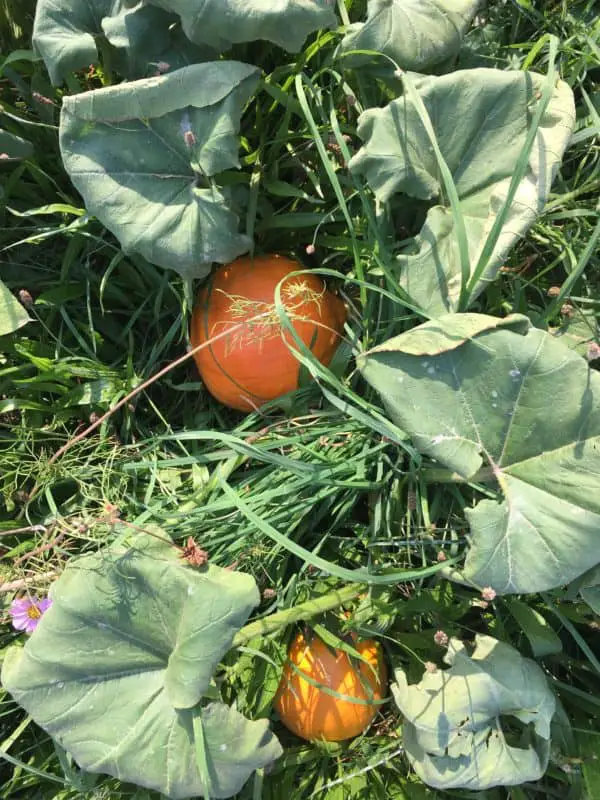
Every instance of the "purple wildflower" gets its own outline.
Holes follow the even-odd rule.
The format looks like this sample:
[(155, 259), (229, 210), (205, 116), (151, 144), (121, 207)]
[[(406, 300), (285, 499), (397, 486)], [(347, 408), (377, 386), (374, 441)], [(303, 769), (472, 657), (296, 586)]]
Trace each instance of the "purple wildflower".
[(48, 598), (41, 599), (36, 596), (28, 596), (16, 599), (11, 604), (10, 611), (13, 627), (17, 630), (22, 630), (29, 634), (33, 632), (37, 626), (41, 617), (51, 605), (52, 601)]

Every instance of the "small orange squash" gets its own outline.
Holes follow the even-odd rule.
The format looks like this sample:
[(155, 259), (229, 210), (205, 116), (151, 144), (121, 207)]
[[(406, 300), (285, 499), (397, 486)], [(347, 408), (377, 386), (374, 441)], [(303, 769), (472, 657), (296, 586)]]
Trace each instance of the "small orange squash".
[[(387, 671), (379, 643), (373, 640), (354, 641), (352, 647), (366, 659), (368, 663), (349, 658), (343, 651), (330, 649), (316, 634), (307, 639), (300, 632), (292, 642), (275, 701), (275, 706), (285, 726), (300, 737), (309, 740), (342, 741), (357, 736), (371, 723), (379, 707), (374, 701), (381, 700), (386, 691), (387, 681)], [(292, 665), (321, 685), (347, 696), (363, 700), (366, 704), (355, 704), (326, 693), (304, 679)]]
[[(293, 338), (282, 327), (275, 305), (275, 288), (291, 272), (305, 269), (299, 262), (277, 255), (254, 257), (243, 257), (218, 269), (200, 293), (192, 318), (191, 341), (193, 348), (231, 329), (231, 334), (214, 340), (195, 354), (194, 358), (203, 382), (214, 397), (227, 406), (243, 411), (249, 411), (265, 402), (297, 388), (300, 365), (285, 342), (293, 344)], [(342, 300), (327, 289), (321, 278), (314, 274), (306, 273), (286, 280), (281, 285), (281, 300), (297, 334), (322, 364), (328, 365), (337, 348), (346, 318), (346, 311)]]

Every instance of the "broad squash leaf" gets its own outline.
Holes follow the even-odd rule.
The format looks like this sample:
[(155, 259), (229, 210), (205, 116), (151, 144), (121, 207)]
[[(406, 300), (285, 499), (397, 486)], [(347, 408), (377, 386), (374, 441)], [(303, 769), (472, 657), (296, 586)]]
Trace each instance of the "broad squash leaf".
[(0, 337), (14, 332), (29, 322), (30, 318), (25, 309), (1, 280), (0, 283)]
[[(459, 71), (443, 77), (419, 77), (416, 86), (431, 120), (441, 152), (453, 176), (466, 231), (470, 269), (474, 269), (496, 218), (508, 194), (511, 178), (525, 143), (531, 118), (546, 79), (536, 74), (485, 69)], [(461, 290), (461, 269), (460, 252), (449, 201), (444, 196), (436, 156), (417, 110), (410, 98), (404, 95), (381, 109), (368, 109), (359, 118), (358, 133), (364, 144), (348, 165), (355, 174), (364, 176), (380, 201), (385, 202), (395, 193), (436, 203), (429, 209), (423, 228), (415, 239), (413, 252), (404, 252), (396, 257), (399, 281), (411, 298), (432, 316), (456, 309)], [(554, 177), (571, 134), (575, 118), (573, 94), (568, 85), (559, 81), (543, 116), (530, 157), (528, 171), (519, 186), (500, 234), (482, 277), (472, 294), (471, 300), (495, 277), (508, 251), (535, 221), (545, 204)]]
[(595, 347), (600, 341), (600, 328), (596, 317), (591, 310), (573, 309), (573, 316), (565, 316), (558, 327), (551, 329), (551, 333), (564, 342), (568, 346), (584, 357), (588, 357), (591, 348), (595, 353)]
[(128, 78), (145, 77), (155, 71), (158, 63), (167, 63), (172, 68), (178, 68), (216, 56), (213, 50), (198, 48), (181, 35), (177, 16), (143, 2), (128, 3), (123, 0), (39, 0), (36, 9), (33, 37), (34, 48), (43, 58), (53, 84), (60, 84), (71, 72), (99, 62), (98, 42), (103, 38), (114, 47), (112, 66)]
[[(396, 683), (392, 685), (393, 696), (404, 717), (403, 740), (407, 756), (418, 775), (426, 784), (439, 789), (464, 788), (477, 791), (500, 785), (508, 786), (539, 779), (547, 768), (550, 749), (550, 725), (555, 709), (555, 698), (541, 669), (532, 661), (523, 657), (512, 647), (488, 636), (477, 635), (475, 649), (471, 657), (460, 640), (452, 639), (445, 660), (451, 669), (426, 672), (419, 684), (409, 685), (402, 669), (395, 672)], [(519, 735), (509, 727), (523, 728)]]
[(233, 44), (261, 39), (272, 42), (291, 52), (299, 51), (307, 36), (318, 29), (334, 27), (337, 23), (332, 3), (326, 0), (232, 0), (149, 0), (155, 5), (179, 15), (186, 35), (193, 41), (200, 44), (207, 44), (220, 51), (226, 50)]
[(250, 248), (250, 239), (238, 233), (238, 218), (228, 207), (226, 192), (219, 189), (208, 177), (239, 164), (237, 135), (242, 108), (257, 84), (259, 71), (254, 67), (235, 61), (195, 64), (163, 76), (130, 82), (65, 98), (61, 114), (60, 145), (65, 166), (90, 211), (118, 238), (125, 252), (138, 252), (152, 263), (174, 270), (187, 277), (202, 277), (208, 273), (211, 262), (227, 263)]
[[(456, 55), (461, 47), (462, 40), (480, 5), (480, 0), (368, 0), (366, 22), (350, 25), (340, 47), (340, 53), (347, 53), (353, 50), (371, 50), (383, 53), (391, 58), (404, 70), (425, 71)], [(351, 57), (350, 62), (354, 67), (368, 62), (370, 56), (356, 55)]]
[(60, 84), (69, 73), (97, 62), (98, 58), (96, 38), (102, 34), (102, 21), (105, 17), (120, 13), (124, 5), (122, 0), (37, 0), (33, 32), (33, 50), (43, 58), (54, 86)]
[[(137, 535), (129, 546), (115, 545), (72, 562), (51, 589), (52, 604), (24, 648), (14, 647), (5, 655), (1, 682), (14, 698), (86, 771), (106, 773), (179, 799), (194, 796), (228, 797), (238, 792), (253, 770), (273, 761), (282, 752), (266, 721), (252, 722), (217, 701), (201, 706), (215, 668), (260, 597), (253, 577), (212, 566), (199, 572), (186, 564), (162, 531), (159, 540), (147, 534)], [(201, 771), (197, 752), (202, 750), (204, 767)]]
[(218, 55), (216, 51), (206, 45), (201, 47), (191, 42), (183, 33), (177, 17), (160, 8), (142, 3), (138, 3), (131, 8), (124, 8), (119, 14), (102, 19), (102, 29), (107, 39), (114, 47), (119, 49), (119, 69), (131, 79), (142, 78), (182, 68), (191, 64), (214, 60)]
[(579, 577), (570, 587), (570, 595), (573, 596), (578, 593), (583, 601), (587, 604), (593, 613), (600, 616), (600, 566), (595, 566)]
[[(586, 361), (551, 335), (537, 329), (527, 329), (527, 320), (517, 315), (502, 321), (475, 313), (441, 317), (394, 338), (358, 358), (364, 378), (379, 392), (392, 419), (410, 435), (418, 449), (468, 480), (474, 478), (498, 485), (502, 500), (485, 500), (466, 512), (473, 536), (463, 575), (481, 587), (491, 586), (499, 593), (537, 592), (566, 584), (600, 561), (598, 534), (600, 527), (600, 374), (590, 370)], [(472, 335), (464, 339), (470, 326)]]

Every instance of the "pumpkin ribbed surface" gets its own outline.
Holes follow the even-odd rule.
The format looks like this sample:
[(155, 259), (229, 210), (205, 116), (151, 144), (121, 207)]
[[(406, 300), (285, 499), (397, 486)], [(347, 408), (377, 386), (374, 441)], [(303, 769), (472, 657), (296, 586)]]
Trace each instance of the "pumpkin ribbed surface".
[[(337, 348), (346, 317), (345, 307), (341, 299), (327, 289), (321, 278), (309, 273), (284, 279), (292, 272), (304, 269), (299, 262), (277, 255), (244, 257), (218, 269), (201, 292), (192, 317), (191, 342), (194, 347), (212, 339), (209, 345), (196, 353), (194, 357), (203, 382), (214, 397), (229, 407), (248, 412), (265, 402), (297, 388), (300, 364), (285, 343), (294, 344), (291, 335), (282, 329), (275, 303), (275, 289), (282, 279), (281, 300), (297, 334), (322, 364), (328, 365)], [(228, 331), (229, 335), (213, 338)]]
[[(366, 659), (368, 663), (349, 658), (343, 651), (331, 649), (315, 634), (308, 639), (300, 632), (292, 642), (275, 701), (275, 706), (285, 726), (299, 737), (309, 740), (341, 741), (357, 736), (371, 723), (379, 707), (373, 701), (381, 700), (386, 690), (387, 671), (379, 644), (373, 640), (355, 641), (351, 646)], [(294, 666), (315, 682), (342, 695), (362, 700), (365, 704), (358, 704), (332, 696), (308, 681), (296, 670)]]

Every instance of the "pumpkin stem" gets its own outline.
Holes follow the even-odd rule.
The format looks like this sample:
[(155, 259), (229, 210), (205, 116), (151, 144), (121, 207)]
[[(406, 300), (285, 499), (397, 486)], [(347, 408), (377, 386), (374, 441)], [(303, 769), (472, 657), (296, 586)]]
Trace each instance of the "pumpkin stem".
[(358, 597), (366, 588), (364, 584), (352, 584), (317, 598), (311, 599), (292, 608), (277, 612), (263, 619), (257, 620), (241, 628), (235, 636), (232, 643), (232, 647), (239, 647), (245, 644), (255, 637), (267, 635), (297, 622), (307, 620), (339, 607)]

